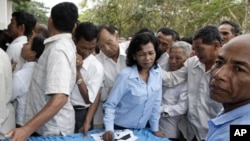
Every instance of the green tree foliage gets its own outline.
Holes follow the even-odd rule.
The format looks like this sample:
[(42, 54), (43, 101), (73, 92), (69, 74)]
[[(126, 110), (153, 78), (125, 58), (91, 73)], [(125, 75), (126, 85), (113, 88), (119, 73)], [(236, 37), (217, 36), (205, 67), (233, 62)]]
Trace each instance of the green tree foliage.
[(37, 23), (46, 24), (47, 24), (47, 19), (49, 18), (45, 15), (48, 13), (49, 9), (49, 8), (44, 5), (44, 3), (39, 2), (35, 1), (25, 0), (14, 0), (13, 3), (13, 11), (18, 11), (23, 10), (28, 12), (34, 14), (35, 18), (36, 16), (37, 22)]
[[(160, 27), (164, 26), (169, 27), (174, 29), (178, 32), (183, 36), (192, 36), (196, 30), (202, 26), (209, 24), (218, 25), (221, 21), (226, 19), (231, 20), (239, 24), (243, 31), (247, 31), (249, 27), (249, 0), (182, 0), (92, 0), (95, 4), (94, 8), (83, 11), (80, 15), (80, 21), (89, 21), (93, 22), (98, 25), (104, 24), (111, 24), (117, 27), (121, 36), (128, 37), (133, 34), (140, 29), (146, 27), (156, 32)], [(84, 8), (85, 4), (82, 8)]]

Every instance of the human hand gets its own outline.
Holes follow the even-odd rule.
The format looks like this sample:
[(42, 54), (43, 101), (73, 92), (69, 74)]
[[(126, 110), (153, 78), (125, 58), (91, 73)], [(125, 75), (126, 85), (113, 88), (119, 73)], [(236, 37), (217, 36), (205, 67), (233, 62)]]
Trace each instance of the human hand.
[(80, 129), (78, 130), (83, 133), (84, 137), (86, 137), (89, 129), (91, 128), (91, 125), (87, 123), (84, 123)]
[(5, 135), (6, 138), (11, 138), (11, 141), (27, 141), (28, 139), (28, 138), (31, 134), (26, 127), (19, 127), (21, 128), (17, 128), (13, 129), (7, 133)]
[(103, 140), (106, 141), (112, 141), (113, 139), (113, 132), (112, 131), (108, 131), (104, 133), (103, 136)]
[(76, 65), (77, 71), (81, 71), (80, 70), (82, 66), (83, 62), (82, 56), (77, 53), (76, 54)]
[(11, 60), (12, 72), (15, 70), (17, 63), (18, 62), (15, 62), (12, 58)]
[(109, 87), (108, 91), (108, 95), (109, 95), (111, 90), (112, 90), (112, 87)]
[(154, 132), (154, 135), (160, 137), (165, 137), (166, 136), (164, 132), (158, 131)]

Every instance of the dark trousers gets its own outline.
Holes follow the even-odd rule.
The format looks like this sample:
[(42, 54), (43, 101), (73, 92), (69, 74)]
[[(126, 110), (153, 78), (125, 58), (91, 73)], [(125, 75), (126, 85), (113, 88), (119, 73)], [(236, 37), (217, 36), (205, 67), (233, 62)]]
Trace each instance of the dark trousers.
[(115, 124), (114, 125), (114, 129), (116, 130), (120, 130), (129, 129)]
[[(118, 130), (129, 129), (129, 128), (124, 127), (114, 124), (114, 129)], [(147, 122), (146, 127), (146, 128), (150, 128), (150, 126), (149, 122)]]
[[(85, 120), (88, 110), (88, 108), (82, 109), (78, 109), (74, 108), (75, 112), (75, 131), (73, 132), (78, 133), (79, 131), (79, 130), (82, 126)], [(91, 121), (91, 130), (93, 127), (93, 121)]]

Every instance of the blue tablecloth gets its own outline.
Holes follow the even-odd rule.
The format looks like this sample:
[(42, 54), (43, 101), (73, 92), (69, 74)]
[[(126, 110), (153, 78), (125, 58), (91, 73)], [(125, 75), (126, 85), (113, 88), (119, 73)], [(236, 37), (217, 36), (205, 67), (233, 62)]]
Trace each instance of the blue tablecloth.
[[(95, 129), (88, 132), (88, 136), (84, 138), (82, 133), (80, 133), (64, 136), (48, 136), (34, 137), (30, 137), (28, 141), (94, 141), (94, 139), (89, 135), (93, 133), (98, 133), (103, 132), (103, 130), (99, 130)], [(133, 130), (134, 135), (138, 137), (139, 138), (135, 141), (171, 141), (166, 138), (162, 138), (154, 136), (148, 129), (141, 129), (139, 130)], [(9, 141), (9, 139), (4, 139), (6, 140), (1, 140), (4, 141)]]

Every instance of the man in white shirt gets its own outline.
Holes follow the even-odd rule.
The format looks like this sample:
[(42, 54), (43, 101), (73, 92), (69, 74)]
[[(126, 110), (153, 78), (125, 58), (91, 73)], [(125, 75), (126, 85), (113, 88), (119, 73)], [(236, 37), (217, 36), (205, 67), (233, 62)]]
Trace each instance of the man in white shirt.
[(63, 2), (54, 6), (51, 11), (51, 15), (48, 21), (48, 26), (50, 37), (45, 40), (45, 49), (43, 53), (40, 57), (34, 69), (33, 75), (30, 88), (27, 99), (26, 114), (26, 118), (27, 122), (21, 128), (17, 128), (12, 130), (6, 134), (6, 137), (12, 137), (12, 141), (20, 140), (21, 141), (26, 141), (30, 135), (34, 132), (40, 135), (46, 136), (53, 135), (66, 135), (74, 133), (75, 116), (73, 108), (69, 98), (74, 86), (76, 82), (76, 48), (71, 34), (76, 24), (78, 16), (78, 10), (75, 4), (68, 2)]
[(180, 38), (178, 33), (172, 29), (165, 27), (160, 28), (157, 32), (157, 35), (156, 35), (160, 42), (160, 46), (158, 47), (160, 47), (161, 55), (157, 62), (158, 62), (161, 67), (166, 70), (169, 68), (167, 68), (168, 66), (169, 50), (173, 43), (177, 42), (179, 39)]
[(15, 127), (15, 113), (14, 108), (11, 102), (12, 90), (12, 73), (11, 64), (8, 55), (0, 48), (0, 90), (0, 112), (1, 110), (0, 119), (0, 139), (5, 139), (4, 134), (10, 130)]
[(96, 26), (92, 23), (88, 22), (84, 22), (77, 25), (74, 35), (75, 42), (77, 49), (76, 71), (77, 69), (76, 78), (76, 84), (72, 92), (71, 98), (71, 102), (74, 108), (75, 112), (75, 117), (76, 121), (75, 126), (75, 133), (79, 132), (79, 130), (82, 126), (82, 129), (86, 136), (88, 130), (93, 126), (92, 122), (94, 114), (99, 104), (99, 100), (100, 96), (97, 96), (102, 83), (104, 75), (103, 68), (101, 64), (92, 54), (95, 49), (97, 41), (97, 30)]
[[(180, 135), (180, 132), (177, 126), (182, 117), (186, 114), (188, 107), (188, 94), (187, 83), (186, 81), (173, 87), (163, 87), (163, 91), (161, 109), (161, 115), (159, 127), (160, 127), (160, 131), (164, 132), (167, 138), (170, 138), (170, 140), (178, 140)], [(190, 44), (183, 41), (176, 41), (170, 48), (169, 53), (169, 57), (170, 55), (168, 62), (169, 67), (169, 71), (174, 71), (180, 69), (183, 65), (184, 62), (190, 57), (192, 48)]]
[(102, 103), (106, 101), (110, 91), (113, 85), (115, 78), (120, 71), (124, 68), (126, 67), (126, 50), (129, 44), (128, 43), (130, 42), (119, 43), (119, 36), (117, 31), (113, 26), (109, 25), (103, 25), (98, 28), (97, 35), (97, 46), (100, 48), (100, 52), (96, 57), (100, 62), (103, 66), (104, 72), (104, 80), (102, 85), (101, 94), (101, 102), (97, 113), (95, 116), (96, 120), (100, 122), (99, 124), (103, 124), (103, 114)]
[(216, 102), (210, 98), (209, 93), (210, 92), (209, 88), (210, 70), (215, 61), (221, 47), (221, 39), (220, 34), (217, 27), (211, 26), (205, 26), (196, 32), (193, 38), (193, 47), (195, 48), (196, 56), (187, 59), (182, 68), (176, 71), (172, 72), (167, 72), (163, 71), (163, 85), (168, 86), (172, 86), (180, 83), (187, 79), (188, 87), (188, 92), (189, 102), (187, 116), (179, 124), (179, 128), (187, 141), (196, 140), (200, 141), (206, 137), (208, 129), (207, 121), (212, 118), (216, 117), (216, 116), (222, 107), (221, 103)]
[(37, 36), (33, 36), (29, 39), (28, 43), (24, 44), (24, 45), (21, 52), (21, 56), (27, 61), (20, 70), (16, 71), (13, 75), (13, 92), (12, 101), (17, 101), (16, 108), (16, 123), (17, 127), (23, 126), (25, 122), (25, 111), (27, 95), (29, 90), (30, 85), (35, 64), (41, 55), (45, 47), (45, 45), (43, 44), (46, 37), (39, 36), (35, 35)]
[(31, 14), (24, 11), (17, 11), (19, 12), (15, 12), (12, 14), (12, 18), (10, 23), (8, 26), (8, 33), (9, 35), (13, 40), (9, 45), (6, 51), (9, 56), (10, 60), (11, 58), (12, 63), (17, 63), (14, 69), (14, 71), (20, 70), (25, 62), (25, 61), (21, 56), (21, 52), (23, 45), (23, 44), (27, 43), (27, 38), (28, 38), (32, 35), (32, 31), (35, 25), (36, 25), (36, 21), (35, 17)]

